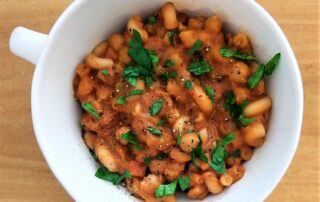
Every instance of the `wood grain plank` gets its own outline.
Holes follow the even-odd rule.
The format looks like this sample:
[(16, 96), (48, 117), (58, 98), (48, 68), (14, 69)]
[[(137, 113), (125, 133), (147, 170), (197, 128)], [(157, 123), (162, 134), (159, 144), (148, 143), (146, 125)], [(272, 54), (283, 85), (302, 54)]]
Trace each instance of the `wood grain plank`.
[[(0, 20), (1, 24), (0, 35), (0, 144), (0, 201), (73, 201), (59, 184), (49, 169), (40, 151), (35, 139), (32, 124), (30, 110), (30, 90), (33, 71), (33, 65), (26, 62), (12, 55), (8, 49), (8, 42), (10, 34), (14, 27), (22, 25), (44, 33), (48, 32), (57, 18), (73, 0), (66, 0), (54, 1), (50, 0), (0, 0)], [(283, 29), (291, 44), (297, 57), (302, 75), (305, 94), (305, 103), (303, 127), (298, 150), (294, 159), (288, 171), (281, 182), (267, 200), (269, 202), (312, 202), (320, 200), (319, 167), (319, 103), (320, 88), (319, 31), (319, 1), (313, 0), (297, 0), (293, 1), (281, 0), (276, 1), (264, 0), (257, 0), (277, 21)]]

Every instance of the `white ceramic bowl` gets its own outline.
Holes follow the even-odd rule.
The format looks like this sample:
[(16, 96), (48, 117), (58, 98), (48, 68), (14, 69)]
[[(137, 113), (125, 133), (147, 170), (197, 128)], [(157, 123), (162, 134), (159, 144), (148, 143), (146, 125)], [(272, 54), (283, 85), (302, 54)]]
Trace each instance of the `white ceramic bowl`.
[[(109, 183), (98, 179), (94, 176), (96, 166), (82, 140), (79, 125), (79, 105), (73, 100), (72, 80), (74, 76), (75, 66), (83, 60), (86, 54), (90, 52), (96, 44), (115, 31), (121, 31), (129, 17), (134, 14), (147, 15), (158, 9), (165, 1), (159, 0), (76, 0), (62, 15), (55, 24), (48, 36), (30, 31), (20, 27), (15, 29), (10, 40), (10, 47), (13, 53), (24, 58), (37, 65), (32, 83), (32, 118), (37, 139), (43, 153), (52, 171), (71, 196), (78, 201), (119, 201), (123, 202), (137, 200), (122, 188), (116, 187)], [(182, 10), (194, 15), (208, 15), (216, 14), (223, 20), (225, 29), (237, 32), (244, 32), (248, 34), (253, 44), (255, 53), (260, 61), (264, 62), (278, 52), (282, 52), (282, 58), (279, 66), (267, 83), (268, 93), (272, 98), (273, 104), (266, 141), (263, 147), (256, 149), (253, 158), (245, 164), (246, 172), (244, 178), (226, 190), (221, 195), (207, 197), (204, 201), (230, 201), (251, 202), (262, 201), (270, 194), (286, 171), (295, 153), (299, 138), (302, 120), (303, 106), (303, 95), (302, 84), (298, 66), (292, 50), (285, 36), (277, 24), (265, 10), (252, 0), (173, 0), (178, 10)], [(177, 201), (189, 201), (185, 196), (179, 195)]]

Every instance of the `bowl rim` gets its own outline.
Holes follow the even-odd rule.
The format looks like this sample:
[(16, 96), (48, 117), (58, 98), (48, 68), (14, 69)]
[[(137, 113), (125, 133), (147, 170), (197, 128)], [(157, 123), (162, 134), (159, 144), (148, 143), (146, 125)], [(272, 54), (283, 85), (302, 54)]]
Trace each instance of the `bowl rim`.
[[(81, 201), (77, 192), (72, 189), (68, 180), (65, 180), (56, 169), (56, 163), (48, 150), (44, 145), (46, 137), (41, 135), (44, 131), (41, 127), (40, 123), (41, 121), (41, 114), (39, 108), (39, 99), (38, 95), (40, 94), (41, 78), (43, 74), (45, 61), (50, 51), (54, 35), (59, 31), (60, 27), (69, 16), (80, 8), (87, 1), (74, 1), (69, 5), (56, 21), (48, 35), (48, 40), (45, 46), (38, 63), (36, 66), (32, 81), (31, 96), (31, 107), (33, 127), (38, 144), (42, 153), (45, 158), (50, 169), (59, 182), (72, 198), (77, 201)], [(271, 24), (277, 33), (283, 44), (288, 54), (289, 60), (293, 63), (294, 80), (296, 81), (297, 89), (296, 89), (298, 97), (296, 98), (299, 105), (297, 112), (298, 115), (297, 120), (298, 125), (295, 128), (292, 138), (294, 138), (291, 150), (292, 151), (288, 156), (281, 170), (276, 177), (262, 193), (259, 197), (257, 201), (263, 201), (269, 196), (279, 183), (286, 172), (292, 161), (297, 149), (300, 137), (303, 114), (303, 89), (301, 76), (298, 64), (292, 49), (285, 35), (280, 27), (270, 14), (259, 4), (253, 0), (241, 2), (242, 3), (252, 4)]]

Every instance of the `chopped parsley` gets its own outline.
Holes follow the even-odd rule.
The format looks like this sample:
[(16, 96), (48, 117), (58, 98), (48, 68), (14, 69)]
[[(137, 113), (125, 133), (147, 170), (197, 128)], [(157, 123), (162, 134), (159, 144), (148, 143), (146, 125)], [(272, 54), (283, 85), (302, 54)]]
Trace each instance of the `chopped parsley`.
[(202, 59), (200, 60), (196, 60), (190, 63), (188, 67), (188, 71), (193, 74), (197, 76), (207, 73), (211, 71), (211, 67), (210, 66), (207, 62)]
[(128, 141), (131, 145), (132, 144), (135, 149), (140, 150), (141, 148), (141, 146), (139, 144), (135, 134), (131, 131), (128, 132), (121, 135), (121, 138)]
[(182, 176), (178, 178), (178, 183), (182, 191), (184, 191), (190, 187), (190, 180), (189, 176), (185, 176), (187, 175), (183, 176)]
[(121, 175), (117, 173), (110, 172), (106, 167), (102, 166), (96, 171), (95, 176), (98, 178), (108, 181), (112, 182), (114, 185), (118, 185), (126, 178), (131, 178), (131, 175), (129, 171), (126, 171), (122, 174)]
[(253, 54), (245, 53), (229, 48), (220, 48), (219, 50), (220, 54), (224, 57), (230, 58), (231, 57), (242, 60), (253, 60), (257, 59), (252, 55)]
[(193, 164), (196, 165), (195, 163), (195, 159), (198, 158), (203, 161), (206, 162), (208, 162), (208, 159), (204, 152), (202, 148), (202, 142), (200, 136), (199, 139), (200, 141), (197, 147), (193, 149), (191, 155), (191, 159)]
[(225, 172), (225, 158), (227, 158), (229, 154), (228, 153), (225, 149), (225, 147), (235, 139), (235, 135), (233, 133), (229, 133), (224, 137), (219, 140), (218, 145), (217, 147), (212, 150), (212, 163), (209, 164), (215, 171), (221, 174), (224, 174)]
[(205, 92), (210, 99), (213, 104), (215, 97), (215, 92), (213, 88), (207, 85), (205, 87), (204, 86)]
[(166, 123), (167, 119), (165, 118), (161, 119), (160, 120), (160, 121), (155, 125), (159, 127), (160, 126), (161, 126)]
[(179, 33), (179, 30), (178, 29), (174, 29), (174, 30), (167, 33), (168, 37), (168, 39), (171, 45), (174, 46), (175, 44), (175, 40), (174, 39), (175, 35)]
[(155, 191), (155, 194), (156, 198), (161, 198), (165, 196), (172, 195), (175, 193), (177, 185), (177, 181), (176, 180), (168, 184), (163, 184), (158, 187)]
[(153, 157), (148, 157), (144, 158), (144, 163), (148, 165), (150, 165), (151, 161), (155, 159), (156, 160), (164, 160), (166, 156), (164, 155), (166, 154), (161, 153)]
[(244, 126), (246, 126), (250, 124), (251, 123), (255, 122), (257, 120), (254, 118), (247, 118), (245, 117), (241, 114), (238, 119), (240, 123)]
[(152, 104), (149, 108), (149, 111), (150, 115), (154, 116), (159, 113), (162, 108), (163, 102), (163, 98), (160, 98)]
[(148, 17), (147, 20), (147, 24), (153, 25), (157, 23), (157, 17), (154, 15), (152, 15)]
[(154, 50), (147, 50), (149, 56), (151, 60), (153, 67), (154, 68), (156, 68), (158, 64), (159, 60), (159, 58), (156, 54)]
[(177, 145), (180, 145), (181, 143), (181, 135), (179, 129), (178, 130), (177, 138), (176, 142), (177, 140)]
[(173, 67), (175, 65), (175, 61), (173, 60), (167, 59), (166, 61), (165, 59), (163, 66), (166, 67)]
[(120, 105), (124, 105), (126, 101), (126, 97), (122, 96), (118, 97), (115, 103)]
[(253, 88), (257, 87), (260, 81), (261, 80), (265, 77), (263, 76), (268, 76), (272, 75), (273, 72), (279, 63), (279, 62), (281, 58), (281, 53), (277, 53), (276, 55), (265, 64), (261, 64), (254, 74), (252, 74), (250, 78), (248, 80), (248, 84), (249, 88), (253, 89)]
[(170, 72), (165, 72), (159, 75), (159, 79), (166, 81), (170, 79), (170, 78), (174, 78), (173, 79), (177, 77), (177, 73), (174, 71)]
[(142, 39), (139, 33), (135, 30), (133, 30), (132, 37), (132, 38), (128, 45), (129, 47), (128, 54), (137, 65), (133, 66), (134, 65), (130, 65), (125, 68), (123, 72), (123, 76), (131, 85), (135, 86), (137, 82), (138, 77), (144, 79), (148, 87), (149, 86), (150, 86), (153, 80), (152, 77), (152, 71), (153, 73), (152, 67), (156, 66), (158, 62), (159, 58), (158, 57), (153, 50), (148, 50), (144, 48), (143, 49)]
[(159, 136), (163, 133), (161, 131), (155, 128), (151, 127), (147, 127), (146, 130), (152, 134), (158, 136)]
[(152, 157), (146, 157), (145, 159), (144, 157), (144, 162), (146, 165), (150, 165), (151, 161), (152, 161)]
[(144, 90), (140, 89), (135, 89), (131, 91), (127, 97), (132, 96), (138, 95), (142, 95), (144, 92)]
[(234, 158), (239, 158), (241, 155), (240, 149), (236, 149), (236, 150), (232, 152), (232, 156), (236, 157)]
[(81, 103), (82, 108), (92, 116), (96, 118), (98, 120), (102, 119), (101, 118), (100, 116), (96, 110), (92, 105), (90, 102), (86, 102), (82, 104)]
[(184, 84), (185, 88), (190, 89), (188, 90), (193, 89), (193, 85), (191, 81), (189, 80), (187, 80)]
[(108, 75), (108, 73), (107, 69), (102, 69), (101, 72), (102, 75), (104, 76)]
[(187, 55), (191, 57), (195, 52), (199, 51), (199, 50), (203, 44), (203, 42), (199, 39), (197, 39), (194, 43), (192, 47), (187, 51)]

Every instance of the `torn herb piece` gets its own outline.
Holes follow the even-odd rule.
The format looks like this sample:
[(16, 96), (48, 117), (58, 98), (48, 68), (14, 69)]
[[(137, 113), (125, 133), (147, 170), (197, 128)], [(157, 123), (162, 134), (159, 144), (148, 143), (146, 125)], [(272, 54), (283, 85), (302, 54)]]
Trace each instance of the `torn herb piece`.
[(98, 120), (102, 119), (101, 118), (100, 116), (96, 110), (92, 105), (90, 102), (86, 102), (82, 104), (81, 103), (82, 108), (92, 116), (96, 118)]

